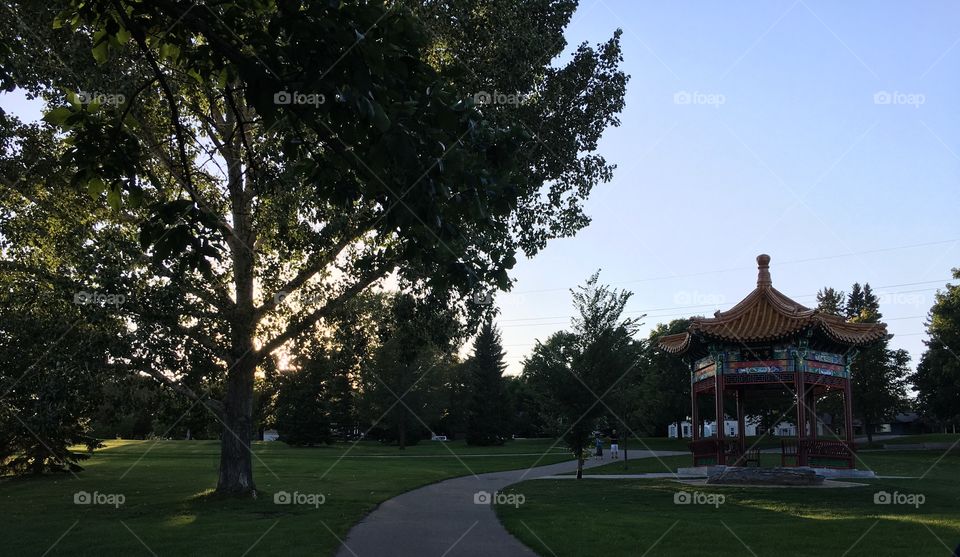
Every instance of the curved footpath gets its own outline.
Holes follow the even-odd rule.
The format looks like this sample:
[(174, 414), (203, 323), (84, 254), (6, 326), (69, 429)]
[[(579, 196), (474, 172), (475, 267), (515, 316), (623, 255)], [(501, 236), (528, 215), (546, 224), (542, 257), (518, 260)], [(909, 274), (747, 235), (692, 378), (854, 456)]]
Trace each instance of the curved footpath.
[[(533, 468), (480, 474), (450, 479), (416, 489), (393, 498), (383, 503), (351, 529), (337, 553), (337, 557), (461, 557), (484, 556), (510, 557), (515, 556), (534, 557), (535, 553), (516, 539), (502, 526), (489, 502), (480, 505), (474, 501), (478, 492), (494, 493), (512, 484), (529, 479), (569, 472), (577, 469), (575, 460)], [(630, 450), (630, 459), (689, 454), (685, 452)], [(585, 463), (585, 468), (615, 462), (608, 457), (601, 461), (591, 459)]]

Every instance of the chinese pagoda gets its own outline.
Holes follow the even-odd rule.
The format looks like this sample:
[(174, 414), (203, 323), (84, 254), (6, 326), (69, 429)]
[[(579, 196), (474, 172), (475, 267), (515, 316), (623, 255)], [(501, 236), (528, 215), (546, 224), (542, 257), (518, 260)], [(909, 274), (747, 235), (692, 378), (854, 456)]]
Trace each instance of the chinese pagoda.
[[(726, 312), (717, 311), (712, 318), (694, 318), (686, 332), (662, 337), (658, 346), (668, 353), (683, 357), (691, 372), (692, 426), (694, 466), (709, 462), (721, 465), (759, 465), (759, 450), (745, 448), (744, 403), (749, 393), (764, 390), (787, 390), (795, 401), (796, 439), (781, 441), (781, 464), (787, 466), (854, 467), (855, 449), (853, 434), (850, 367), (859, 349), (888, 337), (884, 323), (852, 323), (839, 316), (804, 307), (773, 288), (769, 269), (770, 255), (762, 254), (757, 257), (758, 269), (757, 287), (740, 302)], [(845, 430), (843, 438), (818, 439), (816, 405), (818, 398), (835, 391), (842, 392)], [(703, 438), (699, 403), (701, 396), (713, 396), (716, 436)], [(736, 404), (737, 439), (724, 438), (725, 401), (729, 397)]]

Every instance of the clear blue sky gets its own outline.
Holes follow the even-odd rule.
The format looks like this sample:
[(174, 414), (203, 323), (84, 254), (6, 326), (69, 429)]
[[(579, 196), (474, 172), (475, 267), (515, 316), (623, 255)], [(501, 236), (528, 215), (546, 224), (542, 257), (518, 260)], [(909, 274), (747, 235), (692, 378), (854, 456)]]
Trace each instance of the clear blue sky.
[(854, 281), (869, 282), (882, 296), (881, 312), (895, 336), (891, 346), (910, 350), (915, 364), (923, 350), (923, 322), (936, 291), (960, 264), (960, 79), (960, 4), (953, 2), (828, 2), (824, 1), (678, 2), (584, 0), (567, 31), (569, 46), (606, 39), (617, 26), (623, 29), (624, 70), (631, 76), (621, 127), (607, 131), (599, 150), (618, 167), (613, 182), (599, 187), (587, 206), (594, 223), (572, 239), (556, 241), (534, 259), (518, 262), (514, 292), (499, 295), (504, 340), (512, 373), (537, 340), (567, 326), (571, 310), (568, 290), (602, 267), (601, 280), (635, 293), (628, 309), (635, 315), (648, 312), (647, 325), (682, 316), (730, 308), (756, 285), (755, 255), (769, 252), (774, 286), (800, 303), (815, 305), (814, 294), (824, 284), (847, 290)]
[[(624, 68), (631, 76), (621, 127), (607, 131), (599, 150), (618, 167), (613, 182), (600, 186), (586, 206), (594, 223), (572, 239), (555, 241), (534, 259), (517, 263), (515, 291), (497, 296), (510, 373), (516, 373), (535, 342), (568, 325), (571, 310), (568, 290), (602, 267), (601, 281), (635, 292), (628, 309), (633, 316), (648, 313), (647, 324), (729, 308), (755, 287), (755, 255), (769, 252), (774, 286), (799, 302), (813, 306), (815, 292), (825, 284), (846, 290), (855, 281), (871, 283), (881, 296), (881, 310), (894, 336), (893, 347), (909, 349), (916, 363), (923, 349), (924, 319), (936, 292), (960, 263), (960, 53), (960, 2), (880, 2), (774, 1), (728, 2), (584, 0), (567, 32), (569, 45), (606, 40), (617, 26), (623, 28)], [(38, 112), (15, 93), (2, 97), (4, 107), (29, 119)]]

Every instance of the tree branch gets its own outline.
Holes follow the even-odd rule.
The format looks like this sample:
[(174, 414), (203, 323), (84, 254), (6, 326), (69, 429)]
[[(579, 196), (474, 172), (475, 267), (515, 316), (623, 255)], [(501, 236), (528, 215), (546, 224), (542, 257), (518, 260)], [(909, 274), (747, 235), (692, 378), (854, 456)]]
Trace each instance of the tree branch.
[(371, 284), (386, 275), (390, 267), (386, 265), (382, 265), (367, 272), (355, 283), (341, 292), (338, 296), (330, 300), (321, 308), (307, 315), (300, 320), (290, 323), (284, 331), (265, 343), (255, 354), (255, 358), (258, 363), (268, 355), (288, 341), (306, 331), (321, 319), (327, 317), (340, 308), (349, 300), (361, 292)]

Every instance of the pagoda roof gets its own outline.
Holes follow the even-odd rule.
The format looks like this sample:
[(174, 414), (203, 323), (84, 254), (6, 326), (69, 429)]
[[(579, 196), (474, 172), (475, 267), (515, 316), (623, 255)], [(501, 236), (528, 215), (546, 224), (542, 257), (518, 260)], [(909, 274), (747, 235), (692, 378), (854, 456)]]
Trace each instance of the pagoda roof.
[(830, 343), (844, 347), (860, 347), (879, 341), (887, 336), (886, 324), (880, 323), (851, 323), (840, 316), (805, 307), (773, 288), (769, 270), (770, 255), (762, 254), (757, 257), (758, 267), (757, 287), (735, 306), (725, 312), (717, 311), (713, 318), (693, 318), (687, 332), (660, 337), (659, 347), (671, 354), (684, 354), (692, 349), (696, 352), (704, 352), (707, 343), (753, 343), (775, 341), (790, 338), (803, 331), (820, 332)]

